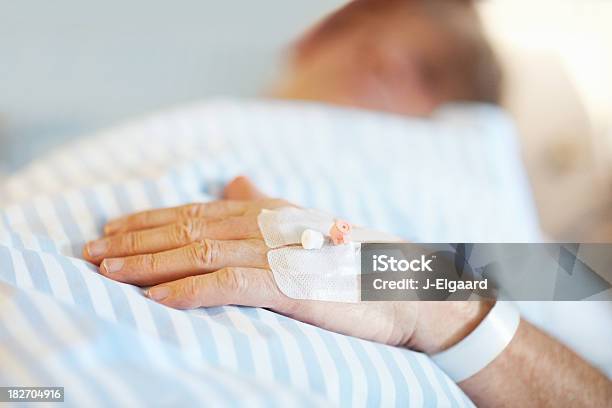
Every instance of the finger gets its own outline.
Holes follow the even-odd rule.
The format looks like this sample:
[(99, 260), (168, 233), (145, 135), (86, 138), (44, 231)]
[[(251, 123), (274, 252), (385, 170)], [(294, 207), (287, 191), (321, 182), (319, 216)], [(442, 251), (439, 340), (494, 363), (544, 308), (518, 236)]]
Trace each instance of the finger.
[(208, 307), (226, 305), (238, 305), (260, 307), (274, 307), (283, 302), (286, 298), (277, 287), (271, 272), (267, 269), (249, 268), (225, 268), (212, 273), (188, 277), (149, 288), (146, 294), (149, 298), (167, 306), (180, 309), (191, 309), (199, 307)]
[(100, 267), (100, 273), (114, 280), (142, 286), (151, 285), (172, 281), (186, 277), (215, 271), (227, 267), (243, 267), (268, 268), (267, 254), (268, 248), (262, 240), (239, 240), (233, 241), (203, 240), (181, 248), (154, 254), (139, 255), (122, 258), (108, 258), (103, 261)]
[(134, 231), (112, 236), (89, 242), (85, 247), (83, 253), (85, 259), (97, 264), (106, 258), (152, 253), (178, 248), (203, 239), (215, 239), (224, 240), (260, 238), (261, 234), (255, 214), (220, 219), (202, 218), (188, 219), (182, 222), (165, 226), (144, 230)]
[(222, 200), (203, 203), (191, 204), (175, 207), (144, 211), (113, 220), (104, 227), (104, 231), (105, 235), (112, 235), (124, 232), (151, 228), (178, 222), (185, 219), (194, 218), (210, 217), (214, 218), (241, 215), (246, 213), (249, 209), (251, 204), (243, 201), (227, 200)]
[[(228, 305), (237, 305), (268, 308), (295, 319), (335, 332), (389, 344), (404, 344), (408, 340), (403, 338), (393, 323), (396, 319), (389, 318), (390, 309), (389, 302), (369, 302), (351, 303), (329, 302), (292, 299), (283, 294), (277, 286), (270, 269), (231, 267), (207, 274), (188, 277), (148, 288), (146, 295), (150, 298), (167, 306), (180, 309), (191, 309), (199, 307), (210, 307)], [(405, 313), (405, 325), (414, 325), (416, 317)], [(378, 321), (376, 333), (372, 333), (372, 327), (363, 324), (364, 321)], [(406, 307), (406, 302), (394, 302), (396, 307)]]
[(259, 190), (251, 180), (244, 176), (238, 176), (229, 183), (226, 186), (223, 191), (223, 196), (225, 199), (236, 200), (255, 200), (267, 198), (269, 197)]
[[(393, 323), (396, 319), (389, 318), (389, 302), (370, 302), (350, 303), (328, 302), (292, 299), (283, 294), (277, 286), (271, 271), (267, 269), (231, 267), (207, 274), (192, 276), (148, 288), (146, 295), (150, 298), (167, 306), (180, 309), (191, 309), (201, 307), (211, 307), (227, 305), (236, 305), (268, 308), (295, 319), (338, 333), (389, 344), (404, 344), (408, 340), (401, 336), (401, 331)], [(378, 321), (376, 333), (372, 333), (372, 328), (368, 325), (363, 325), (364, 321)], [(414, 325), (415, 316), (408, 316), (404, 319), (406, 325)], [(400, 307), (406, 307), (405, 302), (395, 302)]]

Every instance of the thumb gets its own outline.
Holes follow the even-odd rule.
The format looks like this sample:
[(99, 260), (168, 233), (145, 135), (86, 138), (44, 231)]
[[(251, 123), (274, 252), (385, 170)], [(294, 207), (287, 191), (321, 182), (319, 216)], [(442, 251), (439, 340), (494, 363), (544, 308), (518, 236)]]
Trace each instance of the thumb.
[(157, 302), (173, 308), (182, 309), (191, 309), (201, 307), (210, 307), (228, 305), (234, 305), (275, 308), (287, 298), (278, 289), (270, 271), (265, 269), (234, 267), (227, 267), (211, 273), (187, 277), (151, 287), (146, 292), (146, 296)]
[(238, 176), (225, 186), (223, 193), (223, 198), (231, 200), (254, 200), (268, 198), (268, 196), (262, 192), (252, 183), (250, 179), (245, 176)]

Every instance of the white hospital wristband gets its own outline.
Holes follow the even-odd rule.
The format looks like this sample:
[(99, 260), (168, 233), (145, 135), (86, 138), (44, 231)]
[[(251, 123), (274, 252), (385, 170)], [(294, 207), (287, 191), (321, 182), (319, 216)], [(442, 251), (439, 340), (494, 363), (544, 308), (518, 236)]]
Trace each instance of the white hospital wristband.
[(489, 312), (480, 324), (468, 335), (458, 343), (446, 350), (431, 356), (434, 362), (452, 379), (456, 382), (460, 382), (472, 376), (484, 368), (503, 352), (516, 333), (520, 320), (520, 315), (517, 309), (511, 302), (503, 301), (498, 301)]

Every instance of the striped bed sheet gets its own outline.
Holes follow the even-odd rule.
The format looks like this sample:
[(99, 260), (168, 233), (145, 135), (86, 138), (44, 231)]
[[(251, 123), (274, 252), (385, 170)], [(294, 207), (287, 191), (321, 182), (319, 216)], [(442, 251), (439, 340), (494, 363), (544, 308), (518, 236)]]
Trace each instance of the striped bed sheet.
[(146, 299), (139, 288), (106, 279), (79, 256), (84, 242), (97, 237), (107, 219), (145, 209), (215, 199), (224, 183), (239, 174), (248, 174), (265, 192), (303, 205), (328, 210), (356, 223), (373, 226), (414, 240), (433, 242), (534, 241), (540, 237), (511, 122), (500, 109), (482, 105), (443, 108), (432, 120), (410, 120), (394, 116), (310, 104), (254, 100), (217, 100), (158, 114), (88, 137), (45, 156), (4, 181), (0, 193), (0, 385), (65, 386), (67, 403), (76, 406), (155, 406), (181, 402), (200, 405), (323, 406), (473, 406), (464, 393), (423, 354), (332, 333), (262, 309), (229, 306), (188, 311), (172, 310)]

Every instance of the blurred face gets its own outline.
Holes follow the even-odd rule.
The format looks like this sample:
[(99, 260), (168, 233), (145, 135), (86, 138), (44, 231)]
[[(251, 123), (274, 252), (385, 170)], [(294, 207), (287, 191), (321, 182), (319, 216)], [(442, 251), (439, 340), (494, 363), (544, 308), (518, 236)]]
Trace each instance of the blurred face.
[[(278, 88), (276, 94), (281, 97), (314, 100), (417, 116), (426, 115), (445, 102), (461, 100), (478, 100), (494, 103), (497, 96), (496, 67), (486, 43), (479, 29), (478, 21), (470, 6), (454, 1), (433, 1), (434, 5), (423, 6), (419, 1), (367, 0), (356, 0), (323, 22), (301, 40), (296, 46), (288, 75)], [(492, 76), (493, 89), (486, 90), (487, 75)], [(490, 56), (489, 67), (483, 67), (483, 54)]]

